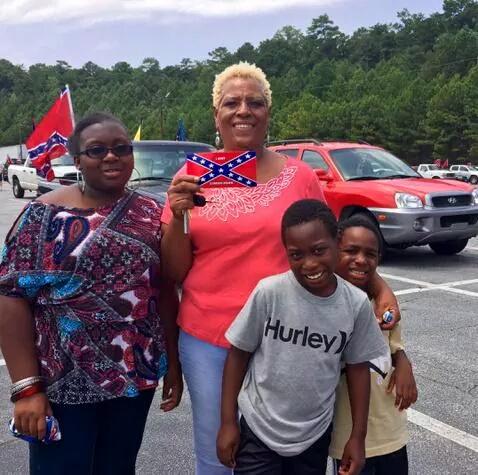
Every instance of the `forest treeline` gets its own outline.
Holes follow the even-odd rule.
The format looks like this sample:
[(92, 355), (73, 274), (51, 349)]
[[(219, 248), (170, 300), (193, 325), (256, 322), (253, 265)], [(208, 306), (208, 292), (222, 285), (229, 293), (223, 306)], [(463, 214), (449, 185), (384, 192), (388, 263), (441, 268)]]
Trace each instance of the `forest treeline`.
[(218, 46), (204, 62), (185, 58), (178, 65), (162, 67), (158, 59), (146, 57), (138, 68), (119, 61), (109, 69), (89, 62), (79, 69), (60, 59), (55, 65), (35, 64), (27, 68), (0, 59), (0, 146), (23, 142), (31, 131), (32, 116), (38, 121), (50, 106), (63, 85), (69, 84), (77, 118), (92, 110), (107, 110), (119, 116), (133, 134), (141, 121), (143, 139), (174, 139), (179, 118), (184, 120), (189, 139), (213, 143), (215, 130), (212, 118), (211, 87), (215, 75), (227, 65), (243, 60), (255, 63), (267, 73), (273, 90), (273, 108), (270, 132), (270, 140), (304, 137), (331, 139), (362, 140), (385, 147), (412, 164), (437, 158), (478, 163), (478, 2), (470, 0), (443, 0), (443, 12), (428, 15), (412, 14), (406, 9), (398, 13), (396, 22), (358, 29), (351, 35), (344, 34), (326, 14), (313, 18), (305, 32), (287, 25), (256, 46), (246, 42), (234, 52)]

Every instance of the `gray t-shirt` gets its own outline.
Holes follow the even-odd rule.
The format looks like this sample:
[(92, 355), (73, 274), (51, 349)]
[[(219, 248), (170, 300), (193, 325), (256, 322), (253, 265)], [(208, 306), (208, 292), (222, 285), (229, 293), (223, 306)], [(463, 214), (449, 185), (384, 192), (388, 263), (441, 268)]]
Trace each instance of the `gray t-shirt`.
[(325, 432), (332, 420), (336, 389), (340, 375), (341, 361), (352, 364), (367, 361), (387, 353), (388, 349), (376, 321), (369, 301), (365, 293), (337, 276), (337, 289), (330, 297), (322, 298), (314, 295), (297, 283), (292, 271), (262, 279), (258, 284), (242, 310), (226, 333), (226, 337), (233, 346), (253, 354), (238, 399), (239, 409), (254, 433), (272, 450), (284, 456), (292, 456), (301, 453), (309, 447)]

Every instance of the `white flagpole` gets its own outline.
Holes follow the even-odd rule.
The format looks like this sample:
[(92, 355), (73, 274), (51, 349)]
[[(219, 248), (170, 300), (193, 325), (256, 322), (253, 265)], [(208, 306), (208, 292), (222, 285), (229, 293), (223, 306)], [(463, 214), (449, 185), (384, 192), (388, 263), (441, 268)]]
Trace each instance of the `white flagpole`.
[[(71, 97), (71, 93), (68, 84), (65, 85), (65, 86), (67, 94), (71, 120), (73, 128), (75, 127), (75, 119), (74, 115), (72, 102)], [(78, 186), (80, 179), (79, 174), (79, 170), (77, 168), (76, 173), (76, 179)]]
[(66, 92), (67, 90), (69, 109), (70, 107), (70, 114), (73, 127), (74, 129), (75, 123), (75, 119), (72, 102), (71, 97), (71, 93), (68, 84), (65, 85)]

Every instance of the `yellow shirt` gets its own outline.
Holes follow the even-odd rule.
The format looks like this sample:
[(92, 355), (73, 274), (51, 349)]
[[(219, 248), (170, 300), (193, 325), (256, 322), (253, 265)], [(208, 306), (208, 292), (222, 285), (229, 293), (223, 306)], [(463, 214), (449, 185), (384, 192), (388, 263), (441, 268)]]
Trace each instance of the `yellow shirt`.
[[(408, 438), (406, 411), (400, 412), (395, 406), (395, 394), (386, 392), (393, 369), (391, 363), (391, 356), (389, 354), (375, 360), (370, 361), (371, 381), (371, 388), (367, 435), (365, 443), (366, 451), (366, 458), (378, 456), (394, 452), (406, 445)], [(351, 411), (345, 373), (342, 373), (336, 395), (335, 412), (332, 439), (329, 450), (329, 455), (334, 458), (341, 459), (344, 447), (350, 435), (352, 426)], [(404, 348), (402, 343), (400, 325), (398, 324), (390, 331), (383, 331), (383, 336), (389, 344), (391, 354)]]

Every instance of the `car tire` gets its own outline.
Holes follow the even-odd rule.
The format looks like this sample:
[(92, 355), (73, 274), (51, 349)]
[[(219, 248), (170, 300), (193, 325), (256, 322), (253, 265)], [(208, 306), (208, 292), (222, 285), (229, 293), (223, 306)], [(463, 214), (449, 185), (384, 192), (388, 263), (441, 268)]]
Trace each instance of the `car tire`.
[(25, 191), (21, 186), (19, 181), (18, 178), (14, 177), (12, 180), (12, 185), (13, 195), (17, 198), (23, 198), (24, 196)]
[(357, 212), (359, 213), (354, 213), (353, 216), (357, 216), (363, 219), (368, 221), (377, 229), (380, 240), (379, 244), (381, 251), (381, 256), (380, 261), (385, 257), (387, 249), (387, 245), (384, 240), (382, 235), (378, 224), (374, 217), (370, 214), (362, 212)]
[(433, 243), (429, 244), (430, 248), (438, 255), (454, 255), (460, 252), (465, 248), (467, 244), (469, 239), (468, 238), (464, 239), (458, 239), (452, 240)]
[(438, 176), (433, 176), (432, 179), (440, 179), (440, 177)]
[(474, 185), (478, 183), (478, 176), (473, 175), (469, 178), (469, 182)]

